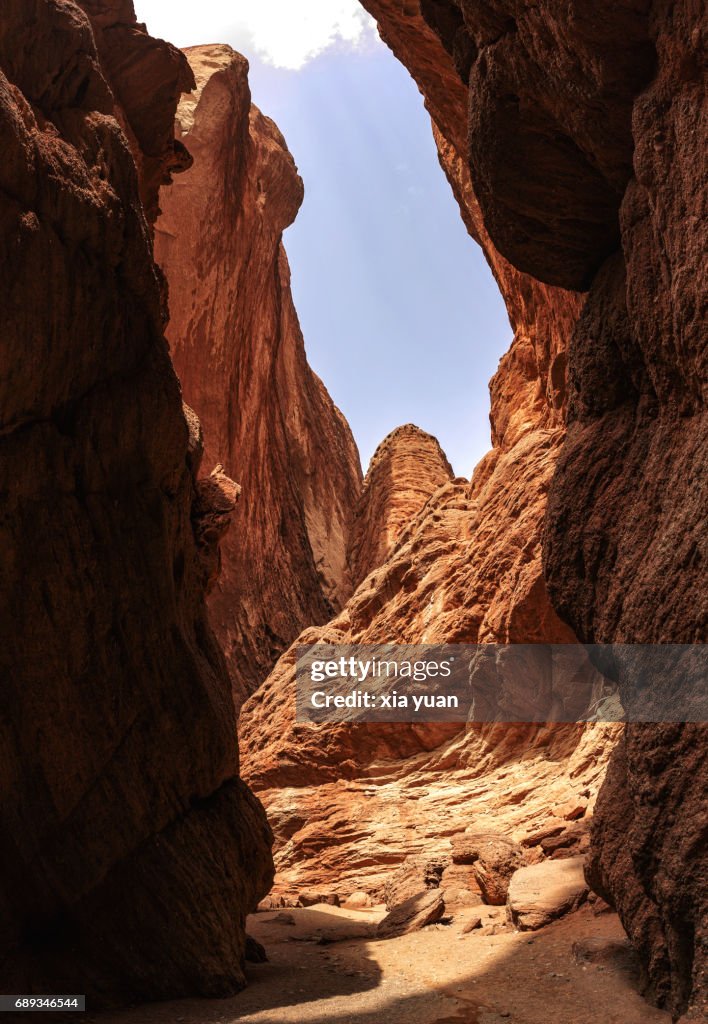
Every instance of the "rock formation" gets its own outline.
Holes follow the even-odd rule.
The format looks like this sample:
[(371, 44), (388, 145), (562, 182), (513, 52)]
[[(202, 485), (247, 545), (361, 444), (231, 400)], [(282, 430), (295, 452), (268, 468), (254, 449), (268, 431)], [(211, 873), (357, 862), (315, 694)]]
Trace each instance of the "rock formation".
[[(306, 630), (300, 643), (571, 642), (576, 638), (551, 607), (543, 578), (541, 544), (547, 493), (564, 436), (565, 352), (580, 309), (580, 296), (525, 277), (499, 254), (486, 231), (464, 155), (466, 92), (442, 43), (409, 3), (402, 19), (399, 3), (367, 5), (378, 15), (384, 37), (415, 74), (431, 110), (440, 156), (470, 233), (482, 245), (507, 302), (515, 336), (491, 386), (493, 448), (477, 468), (471, 481), (444, 481), (401, 534), (385, 562), (363, 581), (340, 615), (324, 628)], [(277, 894), (321, 884), (340, 887), (342, 897), (361, 887), (380, 894), (393, 867), (417, 856), (441, 858), (450, 886), (468, 893), (476, 886), (471, 869), (452, 864), (451, 839), (482, 815), (501, 838), (530, 843), (534, 858), (546, 855), (534, 836), (558, 835), (551, 808), (596, 792), (612, 740), (613, 730), (571, 727), (418, 725), (314, 727), (293, 722), (295, 649), (281, 659), (269, 678), (245, 706), (240, 717), (245, 773), (266, 805), (276, 836)]]
[(394, 430), (378, 447), (369, 466), (357, 507), (353, 526), (348, 557), (353, 582), (357, 585), (373, 570), (383, 563), (406, 527), (438, 487), (454, 478), (454, 473), (437, 440), (414, 425), (408, 424)]
[[(590, 14), (551, 0), (532, 6), (504, 0), (481, 4), (458, 0), (364, 0), (388, 44), (416, 78), (431, 116), (440, 158), (471, 234), (480, 242), (498, 281), (515, 328), (514, 342), (491, 386), (494, 451), (478, 466), (470, 486), (452, 484), (438, 492), (383, 566), (370, 576), (328, 630), (306, 632), (301, 641), (574, 639), (557, 614), (585, 641), (688, 642), (705, 640), (706, 608), (700, 584), (705, 542), (705, 347), (701, 333), (706, 314), (702, 256), (705, 114), (701, 13), (697, 4), (604, 4)], [(630, 727), (618, 748), (600, 806), (590, 865), (592, 883), (618, 908), (645, 967), (650, 994), (677, 1014), (699, 1005), (705, 994), (705, 825), (704, 728)], [(440, 730), (334, 729), (325, 734), (294, 724), (288, 734), (276, 705), (293, 684), (290, 654), (245, 711), (250, 730), (266, 726), (258, 750), (247, 742), (247, 771), (266, 796), (276, 828), (282, 879), (292, 882), (315, 851), (334, 865), (340, 842), (359, 865), (394, 861), (420, 829), (422, 802), (401, 818), (378, 810), (387, 827), (379, 832), (367, 814), (341, 817), (340, 802), (377, 801), (384, 779), (399, 796), (411, 776), (429, 793), (425, 764), (444, 763), (449, 787), (462, 749), (493, 750), (496, 731), (446, 739)], [(551, 503), (545, 535), (545, 569), (555, 608), (551, 606), (541, 566), (541, 538), (551, 480)], [(337, 775), (352, 780), (338, 793), (327, 789)], [(396, 840), (394, 817), (408, 837)]]
[(156, 256), (170, 284), (170, 323), (167, 334), (185, 397), (203, 422), (208, 465), (218, 461), (243, 490), (233, 528), (223, 543), (222, 572), (209, 597), (210, 618), (229, 663), (238, 705), (266, 676), (276, 658), (306, 624), (326, 622), (352, 592), (347, 556), (352, 517), (361, 486), (359, 457), (349, 427), (306, 361), (303, 340), (291, 295), (289, 268), (281, 234), (295, 218), (303, 197), (303, 185), (279, 129), (251, 103), (247, 60), (226, 46), (204, 46), (187, 49), (198, 90), (182, 98), (177, 115), (178, 145), (187, 144), (194, 166), (160, 194), (163, 212), (156, 229)]
[(163, 334), (165, 311), (145, 213), (155, 213), (159, 181), (187, 160), (169, 130), (179, 93), (192, 82), (189, 67), (177, 50), (146, 35), (127, 0), (6, 0), (0, 20), (1, 241), (3, 321), (0, 486), (2, 494), (0, 593), (2, 712), (0, 739), (1, 979), (3, 992), (86, 992), (93, 1004), (191, 994), (222, 995), (243, 986), (244, 918), (270, 886), (270, 832), (260, 806), (239, 778), (234, 716), (225, 662), (207, 623), (203, 591), (228, 509), (230, 481), (217, 480), (223, 502), (195, 485), (201, 454), (197, 420), (186, 416)]
[[(704, 584), (706, 481), (704, 240), (706, 179), (705, 11), (692, 0), (675, 3), (603, 3), (588, 9), (551, 0), (529, 6), (512, 0), (430, 0), (401, 4), (394, 0), (365, 0), (390, 44), (418, 80), (442, 142), (441, 159), (453, 183), (473, 183), (481, 219), (496, 247), (513, 265), (544, 284), (589, 290), (582, 315), (568, 340), (569, 428), (550, 494), (545, 541), (545, 570), (554, 606), (584, 641), (640, 643), (705, 642), (707, 622)], [(630, 727), (616, 754), (599, 806), (590, 867), (592, 883), (616, 904), (646, 970), (650, 994), (677, 1014), (693, 1006), (698, 1016), (706, 996), (706, 880), (704, 727)]]

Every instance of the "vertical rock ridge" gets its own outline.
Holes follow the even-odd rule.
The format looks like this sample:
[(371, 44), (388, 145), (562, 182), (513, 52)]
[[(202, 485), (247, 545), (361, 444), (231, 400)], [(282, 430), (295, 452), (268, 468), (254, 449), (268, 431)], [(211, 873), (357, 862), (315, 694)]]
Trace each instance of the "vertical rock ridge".
[[(438, 132), (441, 159), (474, 232), (475, 216), (466, 196), (473, 191), (484, 228), (506, 260), (542, 283), (587, 291), (579, 319), (577, 301), (560, 305), (576, 317), (552, 360), (538, 359), (538, 344), (512, 349), (493, 384), (491, 395), (505, 405), (515, 379), (530, 380), (529, 366), (550, 367), (547, 396), (555, 393), (567, 364), (569, 425), (550, 490), (543, 544), (545, 575), (555, 609), (584, 641), (646, 643), (705, 642), (708, 618), (703, 581), (706, 543), (705, 286), (704, 262), (706, 171), (705, 13), (698, 3), (604, 2), (589, 9), (552, 0), (530, 5), (511, 0), (432, 0), (402, 4), (395, 0), (365, 0), (387, 40), (420, 84)], [(589, 870), (593, 883), (617, 908), (643, 962), (649, 993), (677, 1016), (688, 1010), (700, 1020), (706, 1003), (706, 845), (700, 841), (706, 823), (705, 727), (628, 726), (598, 804)], [(517, 412), (501, 419), (513, 429), (521, 421)], [(516, 292), (539, 295), (538, 282)]]
[(411, 423), (392, 431), (378, 447), (371, 460), (356, 510), (349, 553), (349, 561), (353, 582), (357, 585), (372, 571), (382, 564), (411, 520), (421, 509), (437, 488), (453, 479), (455, 474), (437, 440)]
[(303, 340), (290, 289), (290, 272), (281, 234), (295, 218), (303, 197), (303, 186), (281, 133), (251, 102), (247, 61), (226, 45), (192, 47), (186, 52), (196, 78), (197, 91), (182, 98), (177, 115), (177, 136), (188, 145), (195, 165), (161, 193), (163, 212), (156, 229), (156, 254), (170, 284), (171, 320), (167, 335), (186, 398), (204, 424), (207, 465), (219, 461), (242, 489), (233, 529), (223, 543), (222, 572), (209, 597), (211, 619), (229, 660), (237, 703), (241, 703), (264, 678), (276, 658), (306, 624), (327, 621), (352, 592), (346, 555), (353, 513), (362, 483), (358, 454), (348, 425), (307, 363)]
[(191, 73), (178, 51), (151, 39), (136, 25), (131, 3), (7, 0), (0, 21), (0, 213), (1, 304), (5, 314), (0, 379), (0, 545), (0, 676), (4, 682), (0, 733), (1, 985), (3, 992), (83, 992), (96, 1005), (188, 995), (224, 995), (243, 986), (244, 920), (271, 882), (270, 832), (261, 806), (240, 780), (234, 714), (225, 662), (207, 622), (204, 594), (207, 573), (195, 533), (201, 521), (195, 473), (199, 460), (199, 424), (186, 414), (163, 334), (164, 300), (141, 196), (152, 214), (159, 182), (173, 161), (174, 147), (165, 129)]

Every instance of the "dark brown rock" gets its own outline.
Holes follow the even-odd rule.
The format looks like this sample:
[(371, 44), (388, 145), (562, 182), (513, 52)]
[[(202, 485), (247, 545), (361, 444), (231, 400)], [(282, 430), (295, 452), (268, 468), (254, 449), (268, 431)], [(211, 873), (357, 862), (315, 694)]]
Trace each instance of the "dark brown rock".
[[(707, 182), (704, 154), (706, 127), (704, 13), (696, 3), (658, 4), (648, 25), (657, 53), (657, 75), (635, 102), (632, 123), (635, 175), (626, 188), (621, 209), (621, 252), (605, 264), (595, 279), (569, 352), (571, 403), (569, 432), (550, 495), (545, 551), (546, 572), (555, 605), (585, 640), (637, 643), (704, 643), (708, 632), (705, 509), (708, 505), (708, 433), (702, 389), (706, 378), (705, 218), (703, 214)], [(629, 725), (598, 801), (588, 873), (592, 886), (616, 907), (641, 959), (649, 994), (677, 1015), (692, 1006), (702, 1007), (707, 996), (708, 846), (705, 840), (708, 818), (705, 725)], [(631, 693), (632, 674), (620, 681), (621, 693)]]
[[(0, 251), (3, 334), (0, 380), (0, 546), (0, 677), (3, 681), (0, 776), (0, 917), (0, 986), (4, 992), (85, 992), (93, 1005), (188, 995), (224, 996), (243, 987), (244, 920), (271, 883), (270, 833), (261, 806), (239, 779), (235, 719), (224, 660), (208, 625), (204, 597), (204, 568), (194, 529), (201, 520), (194, 471), (199, 432), (188, 428), (163, 333), (165, 310), (140, 193), (155, 190), (138, 152), (120, 127), (128, 115), (137, 124), (132, 90), (125, 88), (125, 108), (113, 105), (124, 79), (97, 49), (86, 11), (68, 0), (7, 0), (0, 19)], [(147, 73), (142, 83), (140, 123), (154, 134), (150, 158), (160, 165), (173, 149), (160, 129), (174, 118), (174, 82), (189, 82), (189, 70), (176, 51), (168, 50), (167, 96)], [(116, 11), (134, 27), (121, 40), (123, 63), (147, 61), (159, 79), (166, 50), (135, 27), (131, 3), (100, 5), (108, 24)]]
[(603, 1), (590, 12), (553, 0), (530, 6), (519, 0), (495, 0), (481, 5), (471, 0), (422, 0), (422, 12), (456, 61), (457, 70), (468, 89), (469, 126), (468, 157), (485, 225), (498, 249), (515, 267), (547, 283), (572, 288), (587, 288), (602, 260), (617, 247), (619, 236), (618, 212), (624, 189), (631, 175), (632, 146), (629, 131), (633, 99), (652, 74), (654, 55), (648, 29), (649, 3)]
[[(426, 0), (420, 5), (367, 0), (385, 39), (418, 80), (434, 121), (442, 161), (471, 232), (481, 239), (511, 310), (514, 296), (538, 295), (537, 289), (505, 270), (485, 241), (485, 231), (514, 266), (543, 280), (590, 290), (568, 352), (555, 350), (547, 395), (569, 370), (569, 431), (551, 490), (544, 546), (546, 575), (554, 607), (584, 641), (641, 643), (702, 642), (706, 639), (706, 495), (705, 334), (705, 15), (698, 3), (603, 3), (587, 10), (550, 0), (532, 6), (511, 0)], [(592, 884), (614, 901), (639, 952), (655, 997), (676, 1014), (705, 1003), (706, 841), (706, 783), (700, 759), (706, 743), (704, 726), (629, 726), (598, 806), (590, 867)], [(516, 340), (493, 385), (492, 396), (519, 386), (533, 347)], [(469, 150), (465, 138), (467, 107), (470, 113)]]

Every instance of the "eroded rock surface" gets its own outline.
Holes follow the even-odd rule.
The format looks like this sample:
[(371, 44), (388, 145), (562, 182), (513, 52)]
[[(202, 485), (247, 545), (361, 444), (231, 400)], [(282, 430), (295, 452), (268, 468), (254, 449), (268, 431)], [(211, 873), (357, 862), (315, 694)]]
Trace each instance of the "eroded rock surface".
[(223, 543), (222, 572), (209, 598), (210, 619), (229, 662), (237, 705), (261, 682), (280, 653), (306, 624), (326, 622), (352, 592), (347, 555), (352, 518), (361, 487), (360, 461), (349, 427), (306, 360), (303, 340), (290, 292), (290, 273), (281, 233), (293, 222), (303, 198), (303, 184), (280, 132), (251, 102), (247, 60), (226, 46), (191, 47), (186, 53), (197, 80), (197, 91), (183, 98), (177, 112), (177, 140), (188, 146), (194, 165), (161, 194), (162, 214), (156, 228), (156, 256), (170, 283), (170, 323), (167, 335), (185, 396), (203, 423), (207, 465), (218, 461), (242, 489), (233, 529)]
[[(401, 534), (385, 562), (365, 579), (340, 615), (325, 628), (305, 631), (300, 642), (571, 642), (575, 637), (552, 610), (543, 579), (540, 542), (547, 490), (564, 433), (565, 351), (580, 308), (579, 296), (520, 275), (496, 250), (485, 228), (464, 154), (466, 92), (442, 43), (416, 10), (400, 19), (399, 4), (374, 4), (386, 39), (415, 74), (431, 112), (440, 156), (470, 232), (482, 245), (508, 304), (516, 336), (491, 386), (493, 449), (476, 469), (472, 481), (444, 481)], [(284, 657), (241, 713), (245, 771), (266, 804), (276, 833), (278, 873), (275, 891), (285, 893), (326, 878), (345, 897), (358, 888), (380, 895), (390, 886), (392, 871), (414, 858), (437, 859), (445, 866), (441, 885), (454, 902), (463, 906), (482, 899), (472, 866), (452, 865), (451, 839), (480, 817), (502, 837), (517, 843), (558, 827), (549, 809), (586, 798), (597, 791), (614, 730), (561, 727), (357, 726), (318, 728), (294, 723), (294, 650)], [(527, 856), (544, 858), (540, 846)]]
[[(518, 272), (498, 253), (484, 225), (465, 155), (466, 91), (452, 59), (415, 4), (384, 3), (366, 4), (379, 17), (383, 36), (416, 77), (431, 113), (440, 157), (471, 235), (481, 244), (507, 301), (515, 339), (491, 385), (493, 447), (471, 479), (443, 482), (405, 528), (383, 564), (367, 576), (343, 610), (328, 626), (301, 634), (301, 643), (572, 642), (575, 634), (555, 615), (542, 577), (541, 540), (547, 493), (564, 433), (565, 352), (580, 309), (579, 295), (540, 283)], [(451, 859), (450, 839), (494, 806), (491, 828), (518, 841), (538, 831), (549, 818), (551, 808), (596, 792), (613, 735), (612, 730), (584, 730), (574, 727), (411, 725), (317, 728), (294, 722), (294, 649), (287, 653), (241, 712), (245, 772), (266, 803), (276, 833), (278, 870), (276, 891), (284, 893), (325, 878), (346, 896), (357, 888), (383, 893), (392, 871), (412, 857)], [(450, 876), (449, 890), (458, 892), (462, 901), (480, 898), (471, 870), (470, 879)]]
[(377, 449), (368, 468), (354, 521), (349, 556), (352, 579), (356, 586), (374, 569), (382, 564), (411, 520), (420, 510), (438, 487), (454, 479), (454, 473), (437, 440), (414, 425), (408, 424), (398, 428), (386, 437)]
[[(513, 0), (411, 0), (365, 0), (390, 44), (420, 84), (437, 129), (442, 162), (460, 198), (472, 189), (486, 230), (509, 262), (545, 283), (589, 290), (581, 319), (568, 335), (569, 429), (551, 491), (545, 545), (546, 572), (554, 607), (584, 641), (705, 642), (708, 618), (704, 583), (706, 482), (705, 210), (706, 164), (705, 11), (698, 3), (603, 3), (588, 10), (551, 0), (530, 6)], [(629, 727), (599, 804), (590, 871), (593, 884), (615, 902), (644, 965), (651, 992), (677, 1015), (693, 1004), (705, 1011), (706, 845), (706, 781), (698, 764), (706, 742), (705, 727)], [(510, 360), (497, 377), (497, 388), (515, 384)], [(565, 358), (558, 353), (558, 379)]]
[(188, 427), (163, 332), (165, 311), (143, 203), (153, 211), (157, 183), (175, 163), (170, 126), (178, 93), (192, 78), (178, 50), (150, 39), (136, 23), (131, 3), (6, 0), (0, 20), (1, 260), (0, 304), (3, 310), (0, 453), (0, 547), (0, 675), (3, 681), (0, 772), (1, 986), (4, 992), (86, 992), (93, 1005), (192, 994), (220, 996), (242, 988), (246, 916), (270, 886), (270, 832), (261, 807), (239, 778), (234, 716), (225, 662), (206, 621), (204, 553), (216, 539), (197, 545), (199, 432)]
[(554, 920), (578, 908), (587, 899), (588, 887), (584, 874), (584, 858), (576, 857), (546, 862), (521, 868), (514, 873), (509, 883), (507, 904), (510, 921), (521, 931), (534, 930), (546, 926)]

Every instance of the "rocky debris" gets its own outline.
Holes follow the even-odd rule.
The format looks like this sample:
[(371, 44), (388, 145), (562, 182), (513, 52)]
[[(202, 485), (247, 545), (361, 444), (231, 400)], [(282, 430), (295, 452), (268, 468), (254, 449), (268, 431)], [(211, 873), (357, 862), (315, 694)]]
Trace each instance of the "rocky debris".
[(304, 187), (279, 129), (251, 103), (247, 60), (225, 45), (191, 47), (185, 51), (197, 83), (196, 91), (183, 97), (177, 112), (177, 139), (192, 153), (193, 166), (161, 192), (162, 214), (156, 225), (155, 252), (170, 287), (170, 322), (166, 333), (185, 396), (203, 422), (206, 465), (217, 463), (243, 488), (233, 527), (222, 546), (222, 572), (209, 597), (210, 618), (230, 664), (235, 700), (239, 706), (268, 673), (276, 659), (306, 625), (326, 622), (352, 593), (347, 556), (352, 521), (362, 482), (358, 453), (347, 423), (306, 361), (304, 344), (290, 289), (290, 271), (281, 235), (296, 217)]
[(373, 570), (382, 565), (407, 527), (438, 487), (454, 479), (454, 473), (437, 440), (414, 425), (409, 424), (397, 428), (382, 441), (371, 460), (356, 509), (348, 558), (355, 587)]
[(507, 904), (509, 920), (521, 931), (535, 930), (566, 914), (575, 910), (587, 899), (588, 887), (584, 874), (584, 858), (577, 857), (560, 860), (553, 860), (522, 868), (515, 872), (509, 885)]
[(85, 992), (92, 1006), (193, 995), (226, 996), (244, 986), (245, 918), (272, 884), (271, 836), (262, 808), (239, 778), (235, 723), (226, 665), (206, 619), (203, 564), (193, 528), (198, 496), (194, 475), (199, 430), (187, 423), (163, 331), (166, 313), (161, 282), (153, 260), (150, 227), (157, 185), (176, 160), (171, 130), (178, 93), (192, 82), (188, 65), (177, 50), (149, 37), (137, 23), (130, 0), (72, 3), (61, 0), (5, 0), (0, 21), (0, 112), (2, 213), (0, 299), (4, 319), (0, 382), (0, 490), (3, 496), (0, 580), (0, 676), (3, 680), (2, 777), (0, 986), (4, 992)]
[(482, 928), (482, 920), (480, 916), (475, 916), (466, 921), (461, 931), (461, 934), (468, 934), (474, 931)]
[(585, 815), (588, 805), (588, 799), (584, 796), (568, 801), (559, 807), (555, 807), (552, 812), (554, 816), (561, 818), (567, 821), (575, 821), (581, 818)]
[(308, 907), (320, 904), (328, 905), (338, 907), (340, 906), (340, 899), (338, 895), (333, 893), (321, 894), (303, 893), (298, 896), (297, 902), (297, 906), (302, 907)]
[(388, 880), (384, 889), (384, 899), (387, 910), (391, 910), (422, 891), (439, 888), (445, 866), (444, 862), (431, 860), (410, 858), (395, 871), (392, 877)]
[(273, 895), (272, 894), (267, 896), (258, 903), (257, 910), (259, 912), (266, 912), (287, 907), (294, 904), (294, 902), (288, 901), (285, 897)]
[(587, 852), (590, 845), (590, 822), (585, 820), (572, 822), (557, 835), (545, 838), (540, 842), (540, 847), (545, 855), (552, 858), (578, 856)]
[(552, 821), (548, 824), (534, 829), (521, 839), (521, 846), (528, 849), (539, 846), (545, 841), (558, 836), (565, 831), (566, 826), (561, 823)]
[(392, 938), (407, 934), (421, 929), (440, 920), (444, 916), (445, 908), (443, 896), (438, 890), (428, 889), (410, 897), (393, 907), (376, 928), (376, 938)]
[(491, 905), (501, 906), (506, 903), (509, 882), (512, 876), (525, 862), (520, 846), (508, 838), (495, 832), (471, 831), (452, 837), (452, 857), (454, 863), (472, 865), (474, 877), (484, 902)]

